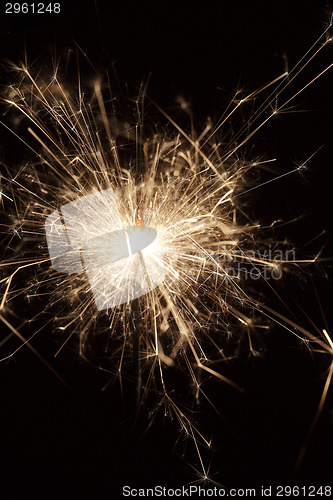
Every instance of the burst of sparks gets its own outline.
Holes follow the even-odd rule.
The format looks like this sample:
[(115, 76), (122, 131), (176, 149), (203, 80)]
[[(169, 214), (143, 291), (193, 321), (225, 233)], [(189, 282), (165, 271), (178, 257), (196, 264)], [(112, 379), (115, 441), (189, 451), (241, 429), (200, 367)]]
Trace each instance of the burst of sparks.
[[(246, 161), (240, 152), (257, 131), (274, 116), (287, 110), (294, 98), (333, 65), (326, 68), (293, 96), (283, 98), (288, 85), (329, 40), (320, 43), (290, 72), (281, 76), (260, 90), (273, 86), (274, 91), (251, 118), (251, 128), (239, 130), (231, 145), (217, 140), (218, 131), (243, 104), (257, 97), (259, 90), (241, 99), (236, 95), (232, 106), (215, 126), (208, 124), (200, 135), (188, 134), (163, 110), (156, 106), (174, 127), (173, 133), (152, 132), (144, 122), (145, 89), (141, 90), (135, 104), (140, 118), (135, 125), (129, 125), (116, 110), (116, 101), (108, 89), (98, 81), (90, 93), (79, 88), (76, 94), (62, 82), (56, 70), (50, 80), (35, 74), (25, 65), (16, 68), (20, 82), (7, 88), (5, 101), (9, 110), (19, 112), (28, 133), (17, 137), (33, 152), (35, 160), (12, 174), (3, 166), (2, 179), (2, 204), (6, 207), (10, 232), (5, 259), (1, 266), (6, 273), (2, 281), (4, 292), (1, 302), (1, 320), (25, 345), (32, 346), (6, 317), (11, 314), (17, 297), (22, 294), (29, 298), (44, 294), (48, 297), (49, 310), (58, 311), (51, 320), (64, 339), (58, 353), (73, 335), (79, 337), (79, 351), (84, 354), (90, 331), (97, 330), (101, 315), (108, 324), (105, 345), (109, 345), (120, 375), (131, 351), (137, 349), (139, 395), (142, 400), (152, 386), (158, 387), (168, 411), (176, 415), (185, 433), (194, 439), (204, 477), (207, 473), (198, 449), (197, 439), (211, 445), (169, 393), (166, 372), (175, 365), (187, 367), (198, 398), (202, 391), (201, 385), (202, 372), (214, 376), (241, 391), (241, 386), (215, 369), (214, 361), (228, 358), (226, 342), (239, 325), (246, 337), (251, 351), (255, 353), (252, 336), (260, 328), (268, 328), (268, 320), (276, 321), (305, 341), (333, 355), (332, 341), (326, 331), (313, 334), (252, 297), (241, 276), (232, 272), (232, 264), (240, 256), (260, 273), (263, 266), (277, 275), (288, 261), (254, 254), (259, 244), (256, 234), (261, 226), (247, 218), (240, 203), (240, 195), (257, 188), (247, 184), (247, 172), (265, 160)], [(91, 206), (91, 225), (77, 225), (75, 240), (80, 242), (76, 249), (82, 262), (93, 261), (93, 281), (87, 265), (74, 274), (59, 273), (51, 267), (45, 235), (45, 224), (51, 214), (70, 202), (111, 189), (118, 209), (115, 216), (108, 203)], [(103, 236), (121, 228), (137, 228), (136, 239), (148, 226), (157, 233), (154, 243), (119, 260), (116, 267), (108, 261), (107, 243)], [(120, 282), (131, 283), (134, 274), (138, 283), (148, 283), (147, 293), (139, 298), (98, 312), (91, 285), (109, 291), (108, 286)], [(32, 267), (39, 270), (22, 288), (17, 279), (23, 271), (27, 275)], [(163, 282), (152, 287), (152, 277), (163, 269)], [(323, 405), (332, 373), (331, 366), (319, 408)], [(272, 97), (281, 103), (271, 108)], [(95, 256), (105, 252), (102, 262)], [(299, 171), (300, 166), (284, 175)], [(294, 258), (291, 264), (301, 264)]]

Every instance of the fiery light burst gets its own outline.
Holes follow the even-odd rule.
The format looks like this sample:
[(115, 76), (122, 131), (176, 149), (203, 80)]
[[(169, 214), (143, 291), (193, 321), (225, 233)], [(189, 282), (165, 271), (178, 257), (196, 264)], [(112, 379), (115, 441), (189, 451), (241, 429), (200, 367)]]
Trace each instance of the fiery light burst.
[[(259, 158), (248, 162), (241, 153), (242, 148), (269, 119), (286, 110), (295, 95), (282, 99), (289, 83), (302, 70), (302, 65), (278, 78), (258, 91), (240, 99), (238, 92), (217, 125), (208, 124), (201, 134), (187, 133), (147, 97), (145, 87), (132, 102), (136, 117), (134, 126), (125, 120), (110, 89), (97, 82), (91, 90), (82, 90), (80, 81), (76, 91), (63, 83), (57, 68), (51, 78), (45, 78), (23, 65), (11, 68), (19, 75), (19, 82), (6, 88), (5, 104), (8, 115), (15, 117), (11, 131), (33, 152), (34, 161), (19, 167), (14, 173), (2, 165), (2, 202), (6, 212), (7, 246), (3, 269), (2, 322), (27, 345), (34, 349), (21, 333), (15, 305), (21, 295), (30, 300), (41, 297), (49, 303), (44, 313), (61, 333), (62, 343), (57, 355), (72, 336), (78, 337), (80, 354), (84, 354), (92, 336), (103, 331), (105, 353), (114, 360), (119, 377), (133, 354), (137, 368), (138, 399), (142, 401), (150, 390), (157, 391), (168, 412), (176, 416), (182, 428), (196, 442), (209, 443), (174, 398), (166, 380), (168, 371), (175, 366), (187, 371), (197, 398), (202, 394), (202, 374), (216, 377), (240, 390), (239, 385), (215, 368), (216, 363), (231, 356), (226, 346), (233, 334), (247, 341), (252, 352), (257, 353), (251, 338), (273, 318), (295, 333), (295, 328), (306, 343), (311, 342), (332, 355), (331, 340), (326, 332), (309, 332), (254, 298), (241, 275), (229, 271), (239, 254), (260, 271), (262, 265), (278, 274), (287, 263), (280, 259), (254, 257), (253, 249), (267, 245), (257, 233), (263, 229), (247, 217), (240, 203), (240, 195), (256, 187), (249, 184), (248, 171), (265, 162)], [(77, 245), (68, 252), (79, 256), (79, 266), (69, 273), (62, 273), (51, 267), (45, 231), (50, 215), (70, 202), (112, 189), (116, 207), (106, 203), (89, 205), (91, 225), (78, 224), (74, 230)], [(219, 130), (241, 106), (251, 101), (268, 86), (273, 86), (274, 106), (270, 97), (251, 118), (252, 128), (241, 129), (231, 141), (218, 141)], [(114, 264), (108, 235), (122, 228), (125, 232), (128, 252), (121, 251)], [(167, 117), (167, 132), (146, 123), (144, 107), (146, 103)], [(122, 282), (130, 298), (136, 293), (130, 287), (146, 288), (147, 293), (109, 308), (110, 294), (118, 294)], [(94, 286), (103, 289), (105, 301), (97, 308), (93, 293)], [(313, 48), (303, 66), (309, 63), (316, 52), (330, 42), (321, 40)], [(60, 217), (54, 225), (66, 231), (64, 220)], [(208, 475), (200, 458), (203, 478)], [(163, 272), (162, 283), (155, 278)], [(91, 262), (91, 273), (86, 259)]]

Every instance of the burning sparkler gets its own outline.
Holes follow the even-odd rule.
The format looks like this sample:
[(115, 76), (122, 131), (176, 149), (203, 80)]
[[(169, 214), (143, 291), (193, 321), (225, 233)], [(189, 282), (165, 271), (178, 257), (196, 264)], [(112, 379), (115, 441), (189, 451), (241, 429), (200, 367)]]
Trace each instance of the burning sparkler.
[[(55, 329), (62, 332), (64, 340), (57, 354), (71, 337), (78, 336), (80, 354), (84, 353), (90, 337), (103, 317), (108, 324), (104, 344), (115, 363), (120, 377), (132, 350), (136, 351), (139, 369), (138, 396), (142, 401), (152, 386), (157, 387), (168, 411), (176, 415), (184, 431), (197, 442), (209, 443), (173, 398), (168, 387), (168, 370), (175, 366), (187, 368), (197, 399), (202, 392), (201, 375), (213, 376), (242, 391), (240, 386), (215, 368), (214, 361), (229, 357), (226, 347), (231, 331), (237, 332), (237, 324), (244, 328), (251, 352), (255, 352), (252, 337), (258, 329), (268, 328), (268, 320), (280, 321), (332, 355), (332, 347), (327, 332), (319, 338), (251, 296), (242, 274), (232, 272), (239, 257), (255, 269), (258, 276), (267, 281), (261, 269), (269, 269), (272, 276), (281, 276), (281, 270), (291, 262), (287, 259), (258, 256), (254, 251), (263, 244), (256, 235), (260, 226), (246, 217), (240, 204), (240, 195), (257, 188), (248, 184), (247, 173), (263, 160), (248, 161), (240, 155), (241, 149), (265, 123), (288, 107), (301, 90), (291, 97), (283, 98), (289, 83), (330, 40), (322, 41), (322, 37), (308, 54), (307, 60), (264, 87), (260, 92), (271, 86), (274, 90), (252, 118), (251, 129), (241, 128), (230, 147), (218, 142), (218, 131), (243, 104), (257, 97), (259, 90), (240, 100), (235, 97), (234, 105), (215, 126), (207, 125), (200, 135), (188, 134), (169, 116), (156, 105), (174, 127), (174, 133), (151, 132), (143, 121), (141, 112), (146, 95), (143, 89), (135, 102), (139, 112), (139, 122), (130, 126), (117, 112), (114, 98), (98, 81), (89, 95), (80, 88), (75, 93), (60, 80), (58, 68), (48, 80), (36, 74), (26, 65), (15, 67), (20, 82), (7, 88), (4, 100), (8, 109), (24, 121), (29, 136), (17, 136), (32, 151), (34, 160), (13, 173), (2, 167), (2, 202), (8, 214), (8, 257), (3, 264), (2, 322), (26, 344), (26, 340), (9, 319), (17, 297), (47, 295), (49, 308), (59, 310), (52, 319)], [(33, 269), (38, 269), (35, 280), (28, 278), (28, 284), (20, 288), (16, 280), (23, 271), (26, 275)], [(332, 63), (307, 84), (305, 89), (330, 68)], [(12, 240), (18, 235), (20, 244), (11, 252)], [(271, 108), (271, 96), (282, 102)], [(203, 477), (208, 475), (200, 457)]]

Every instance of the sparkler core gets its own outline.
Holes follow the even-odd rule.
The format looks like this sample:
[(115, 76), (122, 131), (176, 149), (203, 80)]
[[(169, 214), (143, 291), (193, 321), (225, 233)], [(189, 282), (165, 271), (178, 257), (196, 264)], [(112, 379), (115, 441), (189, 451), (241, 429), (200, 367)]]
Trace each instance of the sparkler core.
[(85, 196), (64, 205), (60, 211), (56, 210), (46, 219), (46, 231), (48, 247), (53, 267), (58, 271), (70, 274), (87, 272), (88, 277), (98, 310), (104, 310), (128, 302), (145, 294), (163, 282), (165, 274), (163, 263), (160, 255), (156, 229), (144, 225), (125, 226), (122, 222), (112, 188)]

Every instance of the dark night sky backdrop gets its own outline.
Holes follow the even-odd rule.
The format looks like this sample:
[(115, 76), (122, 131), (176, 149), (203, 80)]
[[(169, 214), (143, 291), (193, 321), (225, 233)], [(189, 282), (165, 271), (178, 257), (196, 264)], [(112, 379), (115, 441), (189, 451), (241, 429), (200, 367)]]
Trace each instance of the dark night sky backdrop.
[[(142, 6), (137, 3), (99, 1), (96, 14), (95, 1), (67, 1), (64, 13), (58, 16), (5, 16), (1, 1), (1, 57), (19, 61), (26, 47), (29, 60), (49, 61), (55, 47), (58, 54), (77, 43), (98, 70), (114, 63), (119, 80), (134, 89), (151, 72), (149, 95), (169, 112), (174, 111), (177, 95), (190, 100), (198, 128), (208, 116), (216, 119), (238, 85), (253, 91), (284, 71), (283, 54), (287, 54), (290, 67), (294, 65), (325, 28), (326, 3), (318, 1), (284, 1), (186, 2), (145, 1)], [(159, 418), (155, 426), (135, 445), (130, 435), (132, 417), (127, 404), (122, 402), (117, 383), (105, 393), (100, 390), (108, 377), (69, 350), (53, 364), (72, 387), (66, 390), (27, 349), (23, 349), (9, 362), (1, 365), (1, 482), (15, 498), (59, 498), (118, 498), (122, 484), (177, 486), (196, 479), (180, 456), (183, 449), (181, 442), (174, 450), (174, 443), (179, 436), (177, 424)], [(245, 355), (224, 370), (246, 387), (245, 395), (238, 394), (222, 384), (213, 382), (206, 387), (224, 418), (219, 418), (204, 404), (198, 419), (201, 426), (205, 424), (215, 438), (217, 448), (212, 460), (213, 479), (229, 487), (248, 487), (264, 484), (288, 484), (295, 459), (315, 411), (324, 379), (325, 359), (297, 349), (299, 343), (277, 327), (265, 341), (268, 350), (263, 358), (250, 359)], [(277, 238), (287, 237), (299, 245), (309, 242), (325, 229), (327, 233), (308, 246), (310, 254), (325, 245), (325, 256), (330, 255), (332, 142), (333, 122), (332, 73), (329, 73), (297, 99), (298, 108), (307, 112), (284, 115), (260, 131), (246, 151), (278, 158), (277, 172), (293, 169), (294, 161), (303, 161), (321, 146), (326, 145), (311, 162), (311, 168), (302, 176), (291, 176), (283, 182), (269, 185), (250, 198), (252, 215), (266, 222), (307, 214), (302, 220), (277, 232)], [(333, 424), (332, 403), (329, 399), (295, 484), (329, 484), (332, 477)], [(329, 322), (331, 311), (332, 282), (320, 278), (320, 269), (312, 287), (288, 278), (283, 292), (290, 298), (297, 296), (300, 304), (320, 327), (324, 327), (324, 321), (315, 299), (316, 288)], [(333, 47), (328, 47), (305, 72), (299, 81), (305, 83), (332, 61)], [(36, 347), (50, 360), (57, 347), (57, 341), (46, 332), (36, 340)], [(8, 162), (15, 156), (10, 149), (21, 147), (2, 130), (2, 154)], [(185, 459), (196, 462), (196, 456), (190, 447)], [(94, 76), (92, 69), (82, 62), (88, 78)], [(11, 76), (2, 70), (3, 83), (7, 83)], [(295, 317), (302, 322), (303, 316), (299, 310)], [(144, 417), (138, 428), (146, 426)], [(273, 175), (263, 173), (263, 180)], [(23, 494), (14, 493), (23, 488)]]

